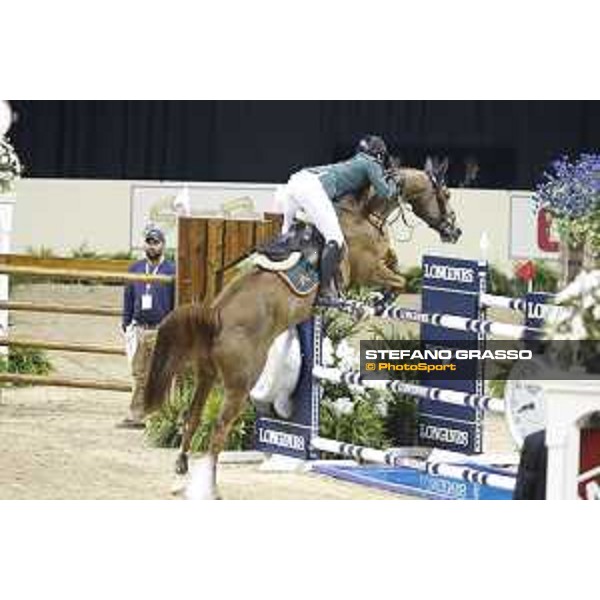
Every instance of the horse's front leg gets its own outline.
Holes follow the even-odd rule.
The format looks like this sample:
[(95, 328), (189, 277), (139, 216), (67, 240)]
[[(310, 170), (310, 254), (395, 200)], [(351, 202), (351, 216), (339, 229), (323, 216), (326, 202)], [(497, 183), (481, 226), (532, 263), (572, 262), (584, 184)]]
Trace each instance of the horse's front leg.
[(383, 258), (383, 262), (385, 266), (397, 274), (400, 275), (398, 258), (396, 253), (391, 247), (387, 249)]
[(396, 294), (404, 292), (406, 288), (406, 279), (401, 275), (387, 266), (384, 259), (383, 261), (378, 262), (373, 274), (371, 283), (374, 285), (380, 285), (390, 290)]

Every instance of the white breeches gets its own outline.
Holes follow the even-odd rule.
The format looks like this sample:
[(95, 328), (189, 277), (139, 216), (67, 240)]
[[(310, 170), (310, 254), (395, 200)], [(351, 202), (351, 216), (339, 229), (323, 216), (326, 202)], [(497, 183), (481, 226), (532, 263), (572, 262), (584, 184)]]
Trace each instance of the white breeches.
[(300, 210), (304, 212), (308, 220), (313, 223), (325, 238), (325, 242), (334, 241), (343, 247), (345, 240), (335, 210), (317, 175), (306, 171), (300, 171), (292, 176), (283, 191), (284, 197), (284, 218), (282, 232), (286, 233), (290, 228), (295, 217)]

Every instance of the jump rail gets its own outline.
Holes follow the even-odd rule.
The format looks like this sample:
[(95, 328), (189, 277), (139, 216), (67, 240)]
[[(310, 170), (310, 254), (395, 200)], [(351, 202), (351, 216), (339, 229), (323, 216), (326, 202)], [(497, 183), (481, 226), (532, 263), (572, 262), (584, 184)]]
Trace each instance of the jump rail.
[(526, 338), (532, 339), (541, 336), (543, 332), (541, 329), (519, 325), (509, 324), (483, 319), (474, 319), (443, 313), (429, 313), (407, 308), (388, 305), (380, 306), (372, 306), (363, 302), (352, 300), (338, 300), (340, 301), (328, 303), (327, 308), (334, 308), (361, 317), (378, 317), (429, 325), (442, 328), (465, 332), (489, 334), (513, 340), (518, 340)]
[(165, 275), (150, 275), (127, 273), (113, 273), (101, 271), (85, 270), (75, 270), (52, 268), (34, 267), (30, 267), (0, 264), (0, 274), (15, 275), (24, 275), (47, 278), (78, 279), (88, 279), (107, 282), (127, 283), (136, 281), (149, 282), (159, 282), (168, 283), (174, 281), (174, 277)]
[(111, 355), (126, 355), (125, 350), (117, 347), (112, 347), (94, 344), (89, 344), (70, 342), (40, 340), (25, 338), (5, 338), (0, 338), (0, 346), (25, 347), (57, 351), (89, 353)]
[(515, 478), (508, 476), (488, 472), (468, 466), (401, 456), (394, 450), (381, 451), (320, 437), (313, 437), (311, 443), (312, 447), (318, 450), (349, 457), (356, 460), (407, 468), (420, 471), (432, 475), (454, 478), (478, 485), (489, 486), (509, 491), (513, 490), (515, 486)]
[(94, 389), (110, 391), (132, 392), (132, 385), (126, 382), (88, 379), (73, 378), (31, 375), (8, 373), (0, 373), (0, 382), (42, 386)]
[(53, 304), (40, 304), (28, 302), (8, 301), (0, 301), (0, 310), (9, 310), (33, 312), (67, 314), (98, 316), (109, 316), (120, 317), (122, 314), (122, 310), (118, 308), (108, 307), (95, 307)]
[(365, 380), (359, 371), (344, 371), (339, 369), (316, 366), (313, 370), (313, 374), (316, 379), (328, 381), (335, 383), (342, 383), (374, 389), (386, 389), (396, 393), (408, 395), (413, 397), (444, 402), (455, 405), (465, 406), (502, 414), (506, 412), (504, 399), (485, 395), (474, 394), (409, 383), (398, 380)]

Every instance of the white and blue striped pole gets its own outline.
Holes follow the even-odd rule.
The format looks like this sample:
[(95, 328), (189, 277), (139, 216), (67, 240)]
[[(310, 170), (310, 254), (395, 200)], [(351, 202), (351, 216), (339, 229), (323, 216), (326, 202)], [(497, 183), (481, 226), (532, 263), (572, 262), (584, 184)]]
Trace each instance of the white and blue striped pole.
[(465, 317), (441, 313), (425, 313), (414, 309), (392, 306), (373, 307), (363, 302), (346, 300), (340, 300), (331, 307), (363, 317), (374, 316), (396, 320), (419, 323), (459, 331), (487, 334), (513, 340), (536, 337), (542, 335), (542, 330), (521, 325), (502, 323), (485, 319), (472, 319)]
[(321, 451), (348, 457), (356, 460), (397, 467), (403, 467), (426, 473), (430, 475), (457, 479), (484, 486), (489, 486), (509, 491), (513, 490), (515, 486), (515, 481), (514, 477), (489, 472), (463, 465), (432, 461), (409, 457), (394, 449), (386, 450), (379, 450), (320, 437), (314, 437), (311, 442), (314, 449)]
[(506, 409), (504, 399), (491, 396), (457, 391), (415, 384), (397, 380), (374, 380), (364, 379), (362, 374), (357, 371), (346, 371), (339, 369), (319, 366), (314, 368), (313, 375), (317, 380), (323, 380), (335, 383), (341, 383), (373, 389), (386, 389), (395, 393), (404, 394), (417, 398), (432, 400), (504, 414)]

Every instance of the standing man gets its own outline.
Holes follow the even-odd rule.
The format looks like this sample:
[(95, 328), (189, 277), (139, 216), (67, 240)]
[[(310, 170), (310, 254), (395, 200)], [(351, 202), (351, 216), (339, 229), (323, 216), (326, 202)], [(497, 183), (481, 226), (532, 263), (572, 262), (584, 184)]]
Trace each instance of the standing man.
[[(128, 284), (124, 291), (123, 316), (122, 326), (126, 337), (127, 353), (131, 363), (133, 382), (133, 391), (128, 415), (118, 426), (122, 428), (141, 429), (145, 427), (143, 420), (143, 397), (147, 374), (151, 361), (156, 338), (156, 329), (164, 318), (174, 307), (175, 283), (145, 282), (140, 281)], [(145, 229), (144, 245), (145, 259), (135, 262), (129, 269), (130, 273), (150, 275), (175, 275), (175, 263), (164, 259), (165, 236), (162, 230), (156, 226), (152, 225)]]

